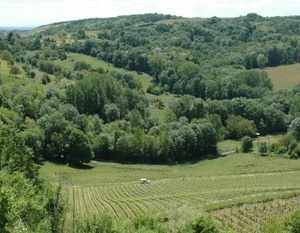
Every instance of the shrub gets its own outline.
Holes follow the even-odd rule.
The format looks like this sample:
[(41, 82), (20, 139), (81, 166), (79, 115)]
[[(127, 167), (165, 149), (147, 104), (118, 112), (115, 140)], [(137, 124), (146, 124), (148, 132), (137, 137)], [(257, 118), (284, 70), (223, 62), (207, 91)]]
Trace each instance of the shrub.
[(298, 141), (297, 140), (293, 140), (289, 143), (288, 148), (288, 154), (291, 154), (298, 145)]
[(262, 154), (267, 153), (268, 149), (267, 147), (267, 143), (265, 142), (259, 142), (257, 143), (258, 151), (261, 155)]
[(250, 136), (246, 136), (242, 138), (242, 152), (246, 153), (250, 151), (251, 150), (253, 146), (253, 142), (252, 138), (248, 137)]
[[(1, 190), (0, 193), (0, 229), (2, 229), (2, 230), (6, 228), (6, 226), (9, 222), (9, 215), (11, 207), (11, 205), (8, 194), (5, 192)], [(5, 230), (3, 231), (6, 232)]]
[(78, 226), (78, 232), (81, 233), (111, 233), (115, 232), (114, 228), (114, 224), (113, 219), (110, 215), (104, 214), (103, 214), (99, 216), (95, 216), (88, 218), (82, 223)]
[(142, 216), (138, 218), (136, 218), (133, 222), (134, 228), (134, 232), (153, 232), (160, 233), (167, 232), (162, 223), (157, 219), (151, 216)]
[(296, 148), (292, 151), (292, 154), (293, 158), (298, 158), (300, 155), (300, 144), (298, 144)]
[(200, 218), (196, 219), (197, 220), (193, 223), (192, 224), (192, 232), (197, 233), (218, 233), (219, 231), (217, 227), (213, 221), (212, 221), (211, 217), (207, 216), (201, 216)]
[(262, 232), (265, 233), (282, 233), (283, 231), (283, 227), (282, 223), (281, 223), (278, 221), (274, 219), (268, 219), (264, 225), (263, 224), (263, 228)]
[(296, 211), (286, 218), (284, 222), (285, 228), (288, 231), (286, 232), (295, 233), (300, 233), (300, 210), (298, 210)]

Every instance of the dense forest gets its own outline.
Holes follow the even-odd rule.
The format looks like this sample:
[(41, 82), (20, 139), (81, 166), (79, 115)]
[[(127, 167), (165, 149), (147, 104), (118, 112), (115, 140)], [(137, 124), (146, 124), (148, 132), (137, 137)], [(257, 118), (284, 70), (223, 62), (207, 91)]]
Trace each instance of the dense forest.
[[(288, 132), (279, 143), (272, 144), (266, 149), (263, 143), (260, 151), (287, 155), (293, 158), (300, 156), (300, 84), (289, 90), (273, 91), (273, 85), (263, 68), (300, 63), (300, 16), (265, 18), (255, 14), (232, 18), (189, 19), (168, 15), (146, 14), (102, 19), (90, 19), (58, 23), (47, 25), (28, 31), (2, 31), (0, 41), (0, 122), (1, 134), (0, 173), (1, 177), (0, 214), (0, 228), (4, 226), (32, 229), (37, 225), (44, 231), (59, 232), (60, 221), (64, 206), (59, 193), (59, 188), (50, 188), (38, 178), (38, 164), (45, 160), (61, 163), (76, 165), (94, 160), (130, 163), (170, 164), (199, 160), (218, 154), (217, 142), (227, 139), (246, 139), (259, 135)], [(86, 58), (75, 62), (69, 59), (70, 54), (86, 55), (110, 65), (106, 67), (88, 63)], [(163, 118), (151, 113), (149, 95), (157, 95), (157, 107), (165, 110)], [(139, 75), (148, 74), (152, 79), (150, 85), (145, 89)], [(161, 95), (174, 96), (174, 100), (167, 105), (159, 99)], [(35, 203), (42, 197), (44, 204), (42, 208)], [(28, 196), (18, 196), (19, 189)], [(118, 72), (107, 67), (120, 68)]]

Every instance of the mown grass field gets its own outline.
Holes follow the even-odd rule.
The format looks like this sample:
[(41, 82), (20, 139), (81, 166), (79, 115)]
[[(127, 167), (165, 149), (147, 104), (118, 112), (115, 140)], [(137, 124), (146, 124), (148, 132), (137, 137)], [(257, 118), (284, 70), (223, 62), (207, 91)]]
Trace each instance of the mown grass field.
[(293, 64), (295, 65), (290, 65), (282, 66), (271, 68), (265, 68), (265, 70), (268, 74), (274, 86), (274, 90), (286, 89), (290, 89), (300, 83), (300, 64)]
[[(160, 215), (165, 215), (182, 206), (188, 206), (198, 210), (203, 209), (211, 212), (217, 222), (227, 221), (232, 223), (232, 228), (237, 230), (240, 223), (235, 219), (231, 219), (229, 214), (232, 209), (227, 207), (248, 203), (246, 208), (251, 208), (254, 216), (256, 208), (261, 214), (265, 213), (260, 204), (253, 208), (249, 203), (254, 203), (300, 195), (300, 160), (291, 160), (274, 156), (261, 156), (255, 153), (247, 154), (236, 153), (225, 156), (193, 163), (169, 166), (165, 165), (128, 165), (112, 163), (93, 162), (81, 169), (46, 162), (41, 168), (41, 175), (48, 181), (62, 184), (64, 194), (67, 198), (69, 203), (69, 209), (66, 221), (70, 224), (77, 219), (105, 212), (110, 214), (119, 219), (132, 219), (138, 216), (147, 214)], [(150, 184), (143, 185), (139, 183), (139, 178), (146, 178), (151, 180)], [(299, 208), (299, 205), (287, 204), (289, 209)], [(255, 224), (259, 230), (264, 221)], [(242, 215), (246, 211), (235, 211)], [(248, 222), (255, 221), (248, 217)], [(278, 210), (277, 215), (283, 215)]]

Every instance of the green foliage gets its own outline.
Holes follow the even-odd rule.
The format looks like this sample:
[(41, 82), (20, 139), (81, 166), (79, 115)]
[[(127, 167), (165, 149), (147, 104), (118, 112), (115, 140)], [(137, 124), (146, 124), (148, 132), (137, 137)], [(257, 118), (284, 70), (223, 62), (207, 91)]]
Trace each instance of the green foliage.
[(163, 233), (167, 232), (167, 230), (166, 228), (160, 220), (152, 216), (149, 216), (145, 215), (147, 216), (142, 216), (135, 219), (132, 224), (133, 224), (134, 228), (134, 232), (138, 232), (143, 233), (141, 232), (154, 233)]
[(292, 150), (291, 154), (291, 158), (294, 158), (295, 159), (300, 157), (300, 145), (299, 144)]
[(284, 222), (285, 228), (288, 231), (286, 232), (295, 233), (299, 233), (300, 231), (300, 211), (298, 210), (297, 210), (288, 217), (286, 218)]
[(300, 140), (300, 117), (296, 118), (291, 122), (291, 123), (288, 129), (288, 131), (291, 135), (296, 136), (294, 137), (298, 140)]
[(280, 233), (284, 232), (284, 231), (283, 227), (284, 228), (282, 223), (277, 220), (273, 219), (268, 219), (264, 225), (263, 224), (263, 228), (262, 232), (265, 233)]
[(193, 78), (200, 73), (201, 69), (200, 66), (192, 62), (186, 62), (182, 64), (178, 67), (178, 73), (180, 76), (186, 78), (184, 79), (189, 79)]
[(1, 54), (1, 58), (4, 60), (8, 61), (13, 60), (13, 55), (7, 50), (3, 50)]
[[(1, 62), (1, 79), (6, 84), (1, 86), (0, 107), (0, 149), (1, 188), (11, 197), (17, 198), (10, 202), (9, 218), (12, 224), (5, 225), (12, 228), (18, 225), (26, 231), (59, 232), (63, 226), (63, 208), (59, 190), (48, 190), (39, 180), (36, 163), (43, 158), (54, 161), (77, 163), (89, 162), (94, 153), (97, 159), (130, 163), (171, 163), (191, 161), (204, 158), (216, 153), (217, 142), (227, 137), (239, 139), (245, 136), (253, 136), (256, 130), (262, 134), (284, 132), (288, 130), (293, 137), (287, 137), (270, 146), (274, 153), (287, 153), (296, 158), (299, 154), (297, 119), (300, 113), (298, 88), (272, 93), (272, 84), (267, 74), (254, 69), (299, 62), (298, 17), (276, 17), (264, 18), (254, 14), (234, 18), (186, 19), (168, 15), (147, 14), (142, 15), (116, 17), (112, 19), (94, 19), (65, 22), (42, 27), (32, 33), (10, 32), (5, 40), (0, 39), (1, 59), (8, 62)], [(153, 85), (148, 88), (149, 93), (168, 95), (168, 100), (161, 99), (160, 108), (148, 108), (148, 99), (144, 92), (152, 79), (141, 72), (146, 72), (154, 77)], [(155, 219), (149, 219), (142, 222), (136, 231), (155, 231)], [(181, 228), (198, 232), (205, 223), (200, 219)], [(23, 68), (25, 75), (31, 79), (9, 79), (9, 73), (19, 76), (19, 67)], [(151, 115), (153, 109), (165, 115), (164, 123), (158, 122)], [(266, 153), (266, 143), (259, 143), (258, 149), (260, 153)], [(148, 80), (141, 85), (140, 80), (144, 81), (146, 76)], [(169, 105), (171, 98), (177, 99)], [(89, 225), (97, 225), (96, 220)], [(75, 40), (68, 40), (71, 35)], [(243, 138), (242, 145), (247, 145)], [(176, 98), (173, 94), (182, 95)], [(239, 172), (244, 172), (244, 166)]]
[(171, 232), (175, 232), (200, 233), (211, 233), (209, 232), (215, 233), (220, 232), (220, 231), (210, 215), (208, 215), (201, 210), (186, 206), (184, 206), (172, 211), (172, 212), (167, 218), (169, 228)]
[(11, 202), (11, 201), (8, 195), (4, 190), (0, 189), (0, 228), (1, 232), (7, 232), (6, 229), (7, 229), (6, 226), (9, 225), (11, 220), (10, 220)]
[(14, 231), (21, 232), (59, 232), (63, 229), (65, 217), (64, 216), (66, 209), (66, 203), (62, 198), (61, 193), (61, 189), (48, 186), (40, 180), (28, 180), (23, 174), (16, 172), (13, 174), (9, 174), (1, 170), (1, 187), (4, 187), (7, 193), (11, 197), (10, 204), (10, 210), (7, 217), (9, 219), (9, 223), (6, 227), (9, 233)]
[(63, 196), (62, 195), (62, 188), (63, 187), (60, 186), (56, 187), (47, 187), (45, 196), (47, 197), (46, 209), (49, 216), (50, 221), (49, 226), (50, 224), (50, 232), (53, 233), (58, 233), (63, 231), (64, 227), (66, 210), (67, 208), (67, 204)]
[(26, 146), (27, 146), (32, 149), (34, 157), (35, 162), (39, 162), (43, 157), (43, 144), (45, 139), (45, 135), (43, 133), (42, 129), (41, 129), (35, 125), (33, 127), (29, 127), (22, 132), (22, 134), (24, 137), (25, 142)]
[(267, 153), (268, 149), (267, 144), (264, 140), (263, 142), (258, 142), (257, 145), (258, 151), (260, 154), (264, 154)]
[(178, 119), (182, 116), (187, 117), (190, 122), (193, 118), (201, 118), (203, 117), (205, 112), (204, 107), (204, 102), (202, 99), (193, 97), (189, 95), (185, 95), (175, 101), (170, 103), (170, 107), (173, 111)]
[[(99, 114), (101, 118), (104, 118), (105, 111), (104, 110), (105, 103), (109, 101), (112, 103), (116, 103), (120, 99), (122, 91), (120, 84), (110, 77), (111, 76), (102, 75), (83, 79), (76, 84), (68, 86), (67, 90), (67, 96), (69, 103), (73, 104), (77, 108), (80, 113), (95, 114)], [(127, 110), (129, 106), (120, 106), (121, 109)], [(133, 99), (129, 101), (136, 101)]]
[(51, 80), (48, 74), (44, 74), (42, 77), (42, 84), (45, 85), (51, 82)]
[(9, 73), (15, 76), (16, 78), (17, 76), (17, 75), (22, 73), (20, 69), (16, 66), (12, 66), (10, 69), (10, 72)]
[(84, 61), (77, 61), (74, 65), (74, 67), (73, 67), (75, 71), (88, 70), (91, 68), (91, 65)]
[(253, 142), (252, 138), (251, 138), (248, 136), (244, 136), (241, 141), (242, 145), (242, 152), (245, 153), (250, 152), (253, 146)]
[(293, 149), (294, 151), (298, 144), (299, 143), (295, 142), (295, 137), (289, 134), (287, 134), (285, 135), (280, 137), (278, 141), (275, 143), (271, 144), (269, 150), (278, 154), (284, 154), (288, 152), (289, 154), (293, 153)]
[(268, 56), (267, 58), (264, 54), (260, 53), (257, 57), (257, 64), (259, 68), (264, 68), (265, 66), (268, 62)]
[(235, 139), (239, 139), (245, 136), (250, 136), (248, 137), (254, 136), (256, 131), (253, 123), (247, 119), (243, 118), (244, 117), (238, 116), (230, 115), (227, 120), (226, 123), (226, 128), (228, 132), (229, 136), (229, 138)]
[(25, 142), (24, 139), (18, 130), (10, 126), (5, 125), (0, 121), (0, 143), (1, 147), (0, 152), (0, 169), (4, 167), (6, 171), (11, 174), (15, 172), (22, 172), (26, 178), (33, 179), (37, 178), (37, 166), (33, 162), (33, 157), (32, 152), (29, 148), (25, 146)]
[(67, 161), (71, 163), (88, 163), (93, 158), (93, 154), (92, 147), (91, 148), (90, 142), (87, 136), (81, 131), (77, 129), (72, 129), (68, 137), (68, 148)]
[(54, 67), (54, 63), (50, 61), (39, 60), (38, 64), (37, 64), (39, 68), (42, 72), (46, 72), (48, 74), (54, 74), (55, 70)]
[(210, 217), (205, 217), (203, 216), (197, 219), (196, 219), (194, 223), (192, 223), (192, 229), (194, 233), (218, 233), (219, 231), (217, 227)]
[(213, 126), (216, 132), (216, 133), (218, 140), (218, 141), (222, 141), (226, 138), (228, 133), (227, 129), (223, 126), (221, 119), (221, 116), (217, 114), (210, 114), (205, 117), (208, 119), (208, 120)]
[(77, 39), (85, 39), (86, 35), (84, 30), (80, 29), (81, 30), (78, 30), (76, 37), (77, 35)]
[(83, 221), (80, 221), (79, 220), (80, 224), (78, 227), (77, 232), (82, 233), (116, 233), (114, 220), (111, 215), (105, 214), (100, 214), (99, 216), (93, 215), (94, 216), (88, 218)]
[(154, 77), (154, 80), (157, 84), (159, 80), (158, 81), (159, 76), (164, 69), (165, 67), (165, 62), (163, 58), (157, 55), (154, 55), (150, 57), (148, 61), (150, 69), (151, 69), (151, 73)]

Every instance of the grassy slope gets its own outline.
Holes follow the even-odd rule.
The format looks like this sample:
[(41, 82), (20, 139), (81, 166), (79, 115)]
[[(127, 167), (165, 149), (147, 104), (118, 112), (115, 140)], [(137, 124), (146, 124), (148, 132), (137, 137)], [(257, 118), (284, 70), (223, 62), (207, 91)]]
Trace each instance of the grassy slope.
[[(48, 163), (41, 167), (41, 174), (46, 180), (62, 183), (64, 192), (70, 203), (69, 212), (67, 216), (67, 225), (71, 224), (74, 219), (106, 212), (120, 219), (130, 219), (142, 214), (166, 214), (183, 206), (210, 210), (242, 203), (248, 203), (271, 199), (294, 194), (300, 194), (300, 160), (292, 160), (276, 157), (264, 157), (254, 154), (241, 154), (237, 153), (220, 158), (204, 161), (200, 163), (170, 166), (158, 165), (126, 165), (111, 163), (90, 163), (86, 169), (80, 169)], [(145, 185), (139, 184), (139, 178), (147, 178), (151, 180), (151, 184)]]
[(189, 177), (189, 178), (219, 176), (261, 173), (268, 173), (292, 171), (300, 172), (300, 160), (293, 160), (272, 156), (261, 156), (254, 154), (246, 154), (236, 153), (227, 156), (209, 160), (202, 161), (199, 163), (168, 166), (166, 165), (128, 165), (112, 163), (92, 162), (86, 168), (80, 169), (70, 167), (62, 165), (58, 165), (47, 162), (44, 166), (41, 167), (41, 175), (45, 178), (51, 181), (61, 181), (66, 184), (85, 185), (91, 185), (95, 184), (100, 185), (107, 185), (128, 182), (138, 182), (139, 178), (144, 177), (158, 181), (168, 179), (177, 179)]
[[(64, 193), (68, 197), (70, 205), (70, 211), (67, 216), (67, 221), (70, 225), (74, 219), (106, 211), (118, 218), (133, 218), (141, 214), (165, 214), (180, 206), (189, 206), (211, 210), (242, 203), (250, 203), (293, 195), (300, 194), (300, 160), (291, 160), (275, 156), (262, 157), (254, 153), (250, 154), (235, 153), (222, 157), (203, 161), (196, 163), (169, 166), (165, 165), (128, 165), (112, 163), (93, 162), (81, 169), (46, 162), (40, 171), (42, 177), (51, 182), (60, 182), (63, 186)], [(219, 144), (220, 151), (227, 151), (240, 147), (240, 143), (235, 141), (227, 141)], [(275, 142), (279, 136), (258, 137), (255, 142), (260, 141)], [(139, 185), (139, 178), (147, 178), (151, 180), (150, 185)], [(228, 217), (212, 212), (216, 218), (228, 220)]]
[[(294, 195), (300, 195), (300, 160), (295, 161), (276, 157), (263, 157), (253, 154), (232, 154), (225, 157), (204, 161), (200, 163), (170, 166), (146, 165), (126, 165), (111, 163), (91, 163), (89, 169), (79, 169), (47, 163), (41, 169), (41, 176), (52, 182), (62, 182), (64, 193), (68, 199), (70, 211), (67, 215), (67, 227), (71, 226), (74, 219), (103, 212), (107, 212), (120, 219), (131, 219), (137, 216), (147, 214), (164, 215), (184, 206), (190, 208), (212, 210), (226, 207), (242, 203), (252, 203)], [(151, 180), (151, 184), (145, 185), (139, 184), (139, 178), (147, 178)], [(219, 213), (211, 213), (221, 220), (229, 220), (228, 217), (219, 217)], [(290, 206), (289, 211), (293, 211), (297, 206)], [(261, 208), (256, 208), (262, 212)]]
[(117, 68), (110, 64), (96, 58), (82, 54), (71, 53), (67, 53), (67, 59), (63, 61), (57, 60), (55, 62), (65, 68), (69, 69), (73, 69), (73, 67), (76, 61), (84, 61), (88, 63), (94, 68), (98, 68), (100, 67), (109, 72), (112, 71), (118, 72), (123, 74), (127, 73), (132, 75), (136, 79), (140, 80), (145, 90), (149, 86), (152, 79), (150, 76), (144, 73), (142, 74), (138, 74), (137, 72), (133, 71), (129, 71), (122, 69)]
[(270, 68), (266, 68), (265, 70), (268, 74), (274, 85), (274, 90), (286, 89), (290, 89), (300, 83), (300, 64), (293, 64), (295, 65), (278, 66), (280, 67)]

